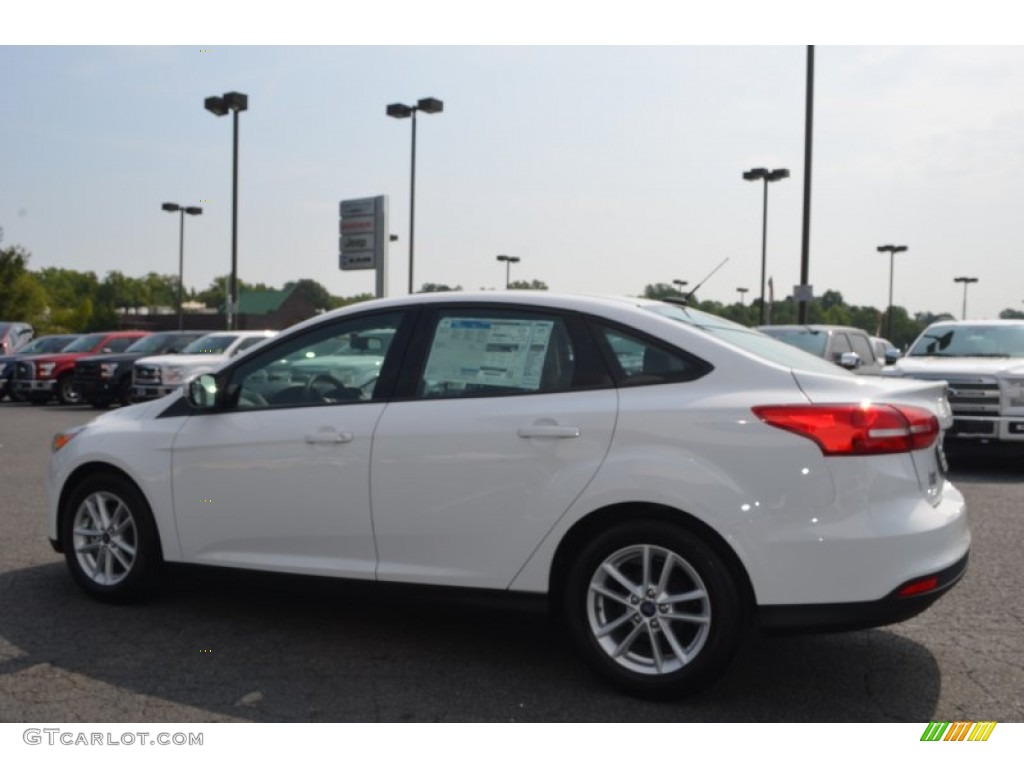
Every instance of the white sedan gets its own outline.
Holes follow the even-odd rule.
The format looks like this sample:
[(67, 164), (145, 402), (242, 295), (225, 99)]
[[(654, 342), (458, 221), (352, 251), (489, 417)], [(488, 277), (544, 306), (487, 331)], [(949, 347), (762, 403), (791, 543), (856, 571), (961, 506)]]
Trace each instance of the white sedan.
[[(136, 600), (158, 585), (163, 563), (174, 562), (547, 595), (583, 657), (613, 685), (635, 694), (661, 698), (691, 692), (713, 681), (729, 663), (747, 631), (873, 627), (914, 616), (951, 588), (965, 572), (970, 542), (964, 499), (946, 478), (940, 438), (951, 419), (943, 383), (859, 377), (755, 331), (697, 311), (654, 301), (493, 292), (419, 295), (355, 305), (303, 322), (212, 374), (200, 375), (180, 396), (123, 408), (55, 437), (49, 472), (49, 536), (81, 588), (100, 600)], [(330, 354), (312, 376), (304, 362), (335, 346), (378, 353), (369, 381), (331, 369)]]

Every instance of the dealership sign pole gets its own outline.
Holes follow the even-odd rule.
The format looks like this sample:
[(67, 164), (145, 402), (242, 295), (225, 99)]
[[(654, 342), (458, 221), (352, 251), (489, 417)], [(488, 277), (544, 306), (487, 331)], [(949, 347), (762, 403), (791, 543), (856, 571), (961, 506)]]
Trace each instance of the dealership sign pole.
[(340, 201), (340, 270), (346, 270), (376, 269), (376, 297), (381, 298), (386, 295), (389, 233), (387, 196), (381, 196)]

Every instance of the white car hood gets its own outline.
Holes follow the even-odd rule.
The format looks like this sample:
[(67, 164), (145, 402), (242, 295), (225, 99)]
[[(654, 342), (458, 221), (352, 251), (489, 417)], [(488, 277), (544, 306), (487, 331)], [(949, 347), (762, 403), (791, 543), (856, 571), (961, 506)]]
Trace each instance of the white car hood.
[(981, 374), (1015, 374), (1024, 375), (1024, 359), (999, 357), (908, 357), (900, 359), (892, 368), (892, 375), (914, 376), (919, 375), (940, 377), (944, 374), (976, 375)]
[(212, 368), (219, 367), (228, 358), (224, 355), (204, 354), (192, 354), (186, 355), (176, 354), (143, 358), (137, 361), (136, 365), (178, 366), (189, 368), (202, 366)]

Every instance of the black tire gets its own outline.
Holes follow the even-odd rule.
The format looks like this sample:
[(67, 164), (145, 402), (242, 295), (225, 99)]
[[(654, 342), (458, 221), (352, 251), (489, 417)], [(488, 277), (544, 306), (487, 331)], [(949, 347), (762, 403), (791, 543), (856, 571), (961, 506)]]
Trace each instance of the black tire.
[(133, 403), (133, 392), (131, 375), (124, 377), (118, 388), (116, 399), (121, 406), (127, 406)]
[(60, 403), (66, 405), (73, 405), (81, 403), (81, 395), (74, 386), (73, 378), (70, 373), (61, 377), (57, 383), (57, 396)]
[[(568, 633), (587, 663), (611, 684), (628, 694), (651, 699), (670, 699), (698, 692), (719, 677), (736, 655), (747, 616), (735, 578), (721, 558), (703, 540), (678, 525), (656, 520), (639, 520), (608, 528), (583, 547), (569, 568), (561, 605)], [(686, 601), (670, 599), (685, 593), (694, 596)], [(645, 559), (648, 576), (644, 576)]]
[(117, 603), (132, 602), (152, 594), (158, 585), (163, 561), (157, 532), (149, 505), (136, 486), (123, 477), (112, 473), (99, 473), (82, 480), (69, 495), (61, 516), (61, 542), (66, 561), (74, 579), (83, 590), (100, 601)]

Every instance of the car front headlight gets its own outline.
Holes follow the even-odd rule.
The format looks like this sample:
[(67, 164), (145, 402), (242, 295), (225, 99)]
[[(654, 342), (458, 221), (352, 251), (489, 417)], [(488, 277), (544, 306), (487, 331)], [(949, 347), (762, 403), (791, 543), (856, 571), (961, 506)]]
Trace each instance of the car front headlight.
[(56, 362), (42, 362), (37, 365), (37, 378), (46, 378), (51, 375), (56, 365)]
[(103, 379), (109, 379), (114, 377), (118, 368), (119, 363), (101, 363), (99, 368), (100, 372), (100, 377)]
[(1019, 408), (1024, 407), (1024, 379), (1020, 378), (1001, 379), (1001, 385), (1008, 407)]
[(51, 452), (57, 452), (66, 445), (76, 436), (88, 428), (86, 424), (56, 433), (52, 439), (51, 446)]
[(188, 368), (185, 366), (169, 366), (164, 369), (164, 384), (183, 384), (186, 378), (188, 378)]

